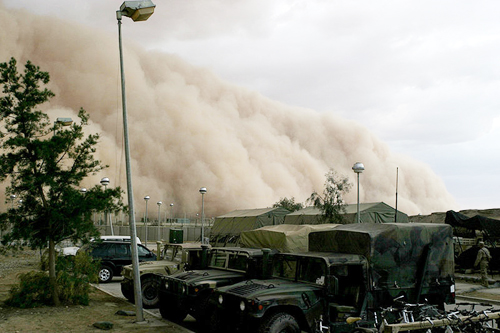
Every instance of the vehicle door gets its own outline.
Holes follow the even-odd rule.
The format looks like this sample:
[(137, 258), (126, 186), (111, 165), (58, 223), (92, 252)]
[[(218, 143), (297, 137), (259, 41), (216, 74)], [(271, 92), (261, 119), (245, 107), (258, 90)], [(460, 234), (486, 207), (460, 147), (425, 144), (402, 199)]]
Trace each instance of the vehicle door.
[[(147, 248), (142, 245), (137, 244), (138, 256), (140, 262), (145, 261), (150, 261), (154, 259), (151, 250), (150, 252)], [(130, 246), (129, 247), (130, 249)]]
[(130, 248), (130, 244), (115, 243), (117, 244), (112, 244), (114, 249), (114, 261), (115, 265), (121, 269), (123, 266), (128, 265), (132, 263), (131, 256)]

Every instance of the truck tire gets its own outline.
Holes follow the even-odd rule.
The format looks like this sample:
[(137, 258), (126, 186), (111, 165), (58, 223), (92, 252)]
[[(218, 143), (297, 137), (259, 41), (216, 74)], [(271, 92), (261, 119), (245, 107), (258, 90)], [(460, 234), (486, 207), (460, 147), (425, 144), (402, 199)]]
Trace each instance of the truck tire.
[(133, 285), (132, 288), (127, 284), (121, 283), (121, 290), (123, 295), (129, 302), (134, 303), (134, 294)]
[(172, 302), (167, 302), (163, 301), (160, 305), (160, 308), (159, 308), (162, 318), (178, 323), (183, 321), (186, 317), (187, 316), (187, 312), (179, 308), (179, 305)]
[(287, 313), (281, 312), (282, 313), (277, 313), (264, 320), (264, 321), (260, 326), (258, 332), (261, 333), (300, 333), (301, 331), (299, 325), (294, 317)]
[(103, 265), (102, 265), (100, 269), (98, 274), (98, 278), (100, 283), (106, 283), (111, 282), (111, 281), (113, 277), (113, 271), (109, 266)]
[(159, 306), (159, 296), (158, 292), (159, 286), (159, 282), (156, 278), (152, 277), (144, 277), (141, 282), (141, 286), (143, 302), (143, 307), (147, 309), (156, 308)]
[(205, 315), (199, 320), (199, 324), (200, 332), (213, 333), (223, 333), (228, 332), (227, 328), (223, 324), (222, 319), (220, 315), (215, 306), (207, 306)]

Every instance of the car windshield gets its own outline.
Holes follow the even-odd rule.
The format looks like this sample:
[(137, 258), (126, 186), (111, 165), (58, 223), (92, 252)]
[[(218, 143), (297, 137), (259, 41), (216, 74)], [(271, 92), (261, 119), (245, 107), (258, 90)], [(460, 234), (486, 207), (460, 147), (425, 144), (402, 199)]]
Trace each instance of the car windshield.
[(179, 246), (175, 246), (167, 245), (169, 246), (165, 246), (163, 253), (163, 257), (166, 261), (167, 260), (180, 263), (182, 260), (182, 254), (181, 247)]
[(210, 262), (209, 266), (213, 268), (219, 268), (244, 272), (246, 272), (248, 263), (248, 255), (244, 253), (233, 252), (225, 251), (213, 251), (211, 255)]
[(276, 256), (273, 262), (273, 277), (312, 283), (323, 285), (325, 282), (326, 263), (320, 258), (289, 256)]

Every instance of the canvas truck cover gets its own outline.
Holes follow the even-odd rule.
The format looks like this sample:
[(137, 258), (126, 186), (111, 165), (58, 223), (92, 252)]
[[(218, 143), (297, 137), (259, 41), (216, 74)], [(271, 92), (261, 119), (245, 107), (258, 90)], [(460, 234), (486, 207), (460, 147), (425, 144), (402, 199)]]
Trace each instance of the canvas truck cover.
[(332, 230), (316, 232), (311, 232), (309, 236), (309, 250), (314, 251), (356, 254), (365, 256), (369, 263), (374, 286), (383, 288), (396, 285), (400, 288), (411, 288), (415, 286), (419, 274), (423, 274), (421, 283), (425, 287), (441, 278), (453, 277), (454, 269), (454, 261), (452, 229), (449, 225), (443, 224), (408, 223), (397, 223), (375, 224), (364, 223), (358, 224), (342, 225)]
[(313, 231), (327, 230), (331, 230), (340, 225), (336, 224), (301, 225), (295, 225), (281, 224), (283, 225), (269, 226), (262, 227), (254, 230), (244, 231), (241, 234), (240, 243), (242, 247), (255, 248), (267, 248), (274, 249), (281, 252), (304, 252), (308, 251), (309, 233)]

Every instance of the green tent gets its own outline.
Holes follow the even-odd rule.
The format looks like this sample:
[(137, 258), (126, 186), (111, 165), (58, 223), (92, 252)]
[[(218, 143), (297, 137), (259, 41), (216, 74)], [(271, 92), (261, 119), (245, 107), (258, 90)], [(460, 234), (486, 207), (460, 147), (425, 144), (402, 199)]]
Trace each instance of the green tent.
[(249, 209), (245, 210), (236, 210), (218, 217), (216, 217), (210, 233), (210, 244), (213, 246), (239, 246), (241, 232), (243, 231), (252, 230), (266, 226), (283, 224), (284, 216), (290, 212), (287, 209), (279, 207), (277, 208)]
[[(377, 203), (360, 203), (360, 222), (365, 223), (391, 223), (395, 222), (395, 214), (396, 210), (383, 202), (379, 202)], [(301, 210), (296, 211), (285, 216), (284, 224), (314, 224), (329, 223), (323, 220), (321, 211), (315, 207), (307, 207)], [(343, 217), (342, 225), (343, 224), (357, 223), (357, 204), (350, 204), (345, 206), (345, 212), (342, 213)], [(408, 215), (398, 210), (397, 217), (397, 223), (407, 223), (409, 220)]]
[(307, 252), (309, 249), (309, 233), (314, 231), (331, 230), (340, 225), (338, 224), (294, 225), (286, 224), (277, 225), (267, 226), (253, 230), (243, 231), (241, 234), (240, 243), (242, 247), (257, 248), (268, 248), (276, 250), (280, 252), (287, 252), (291, 253), (296, 252)]

